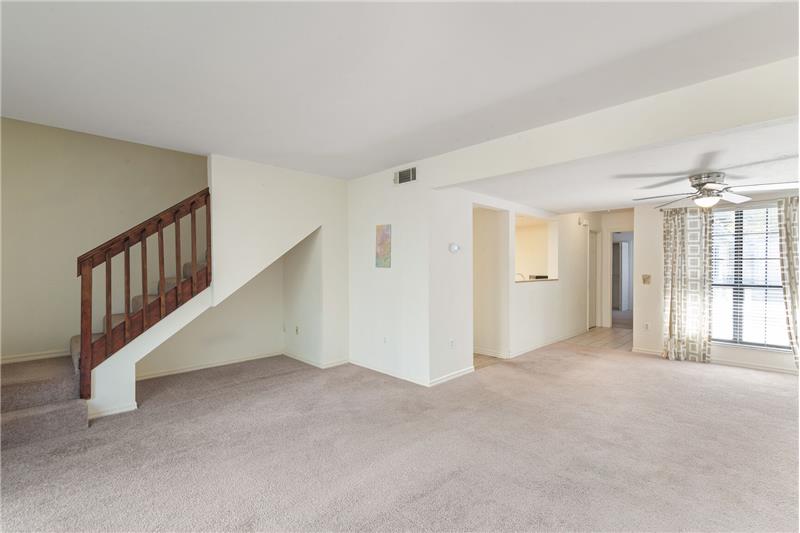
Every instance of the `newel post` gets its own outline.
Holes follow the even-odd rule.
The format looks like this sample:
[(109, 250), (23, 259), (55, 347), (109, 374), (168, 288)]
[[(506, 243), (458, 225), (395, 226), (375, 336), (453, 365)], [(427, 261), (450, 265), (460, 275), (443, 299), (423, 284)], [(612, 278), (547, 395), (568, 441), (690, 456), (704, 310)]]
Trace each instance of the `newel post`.
[(81, 291), (81, 316), (80, 335), (81, 339), (80, 360), (80, 397), (86, 399), (91, 397), (92, 346), (92, 259), (90, 258), (80, 263)]

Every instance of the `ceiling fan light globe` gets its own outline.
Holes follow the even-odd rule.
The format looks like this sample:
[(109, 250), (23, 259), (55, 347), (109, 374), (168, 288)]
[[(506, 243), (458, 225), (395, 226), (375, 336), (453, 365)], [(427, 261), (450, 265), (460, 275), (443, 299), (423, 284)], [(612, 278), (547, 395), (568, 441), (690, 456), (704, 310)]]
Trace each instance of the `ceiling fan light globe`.
[(710, 208), (715, 206), (720, 200), (720, 196), (702, 196), (694, 199), (694, 203), (699, 207), (704, 208)]

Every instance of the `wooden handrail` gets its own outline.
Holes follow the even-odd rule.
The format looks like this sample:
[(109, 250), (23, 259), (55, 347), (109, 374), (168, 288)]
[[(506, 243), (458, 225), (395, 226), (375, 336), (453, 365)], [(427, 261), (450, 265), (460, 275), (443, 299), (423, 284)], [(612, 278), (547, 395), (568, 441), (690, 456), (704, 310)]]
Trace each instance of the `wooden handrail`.
[[(78, 275), (81, 279), (80, 390), (81, 398), (91, 398), (91, 370), (179, 306), (210, 285), (211, 278), (210, 191), (206, 188), (78, 257), (77, 261)], [(102, 334), (92, 332), (92, 269), (105, 263), (105, 317)], [(124, 252), (124, 320), (115, 325), (112, 316), (112, 257)], [(130, 265), (130, 248), (138, 243), (141, 247), (141, 309), (136, 311), (131, 310)], [(158, 297), (150, 301), (149, 295), (147, 257), (147, 238), (156, 233), (158, 237)], [(175, 223), (175, 286), (168, 290), (166, 285), (164, 228)], [(184, 279), (182, 273), (181, 254), (180, 219), (188, 215), (191, 225), (191, 278)], [(196, 219), (197, 209), (206, 206), (206, 264), (201, 266), (197, 260), (197, 236)]]
[(206, 188), (143, 222), (118, 235), (97, 247), (83, 254), (77, 258), (77, 275), (81, 276), (81, 265), (91, 259), (91, 267), (100, 266), (105, 260), (107, 251), (113, 257), (124, 251), (124, 241), (128, 239), (128, 245), (132, 246), (139, 242), (144, 231), (144, 239), (158, 232), (158, 221), (161, 220), (164, 227), (172, 224), (176, 217), (182, 217), (189, 214), (192, 205), (198, 208), (206, 205), (210, 189)]

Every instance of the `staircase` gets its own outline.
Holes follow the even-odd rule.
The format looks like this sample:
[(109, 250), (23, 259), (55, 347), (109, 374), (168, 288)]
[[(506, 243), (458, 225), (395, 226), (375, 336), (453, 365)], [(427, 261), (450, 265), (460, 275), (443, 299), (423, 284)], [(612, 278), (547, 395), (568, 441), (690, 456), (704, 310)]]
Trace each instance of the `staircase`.
[[(69, 340), (69, 357), (63, 357), (3, 365), (0, 381), (0, 399), (2, 447), (6, 448), (83, 429), (89, 427), (86, 400), (92, 396), (92, 370), (151, 327), (209, 286), (211, 281), (210, 194), (208, 189), (204, 189), (77, 258), (78, 275), (81, 279), (81, 308), (80, 333)], [(105, 300), (102, 331), (92, 331), (92, 272), (96, 267), (103, 267), (105, 275)], [(112, 258), (123, 253), (124, 283), (120, 290), (124, 291), (124, 311), (112, 313)], [(152, 293), (148, 282), (147, 237), (157, 235), (158, 266), (156, 291)], [(174, 224), (175, 276), (166, 277), (164, 229)], [(131, 295), (131, 249), (140, 246), (141, 267), (141, 286), (139, 294)], [(197, 210), (206, 207), (206, 256), (198, 259), (197, 224)], [(182, 263), (180, 224), (187, 217), (191, 229), (190, 260)]]

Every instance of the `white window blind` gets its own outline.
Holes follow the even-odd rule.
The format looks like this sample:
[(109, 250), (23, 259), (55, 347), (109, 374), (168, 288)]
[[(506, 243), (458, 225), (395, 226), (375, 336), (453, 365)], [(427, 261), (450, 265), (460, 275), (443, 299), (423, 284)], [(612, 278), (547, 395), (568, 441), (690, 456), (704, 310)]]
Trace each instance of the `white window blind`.
[(777, 220), (777, 206), (773, 205), (719, 210), (713, 212), (712, 233), (712, 339), (732, 343), (781, 348), (788, 348), (789, 344), (779, 258), (779, 236)]

